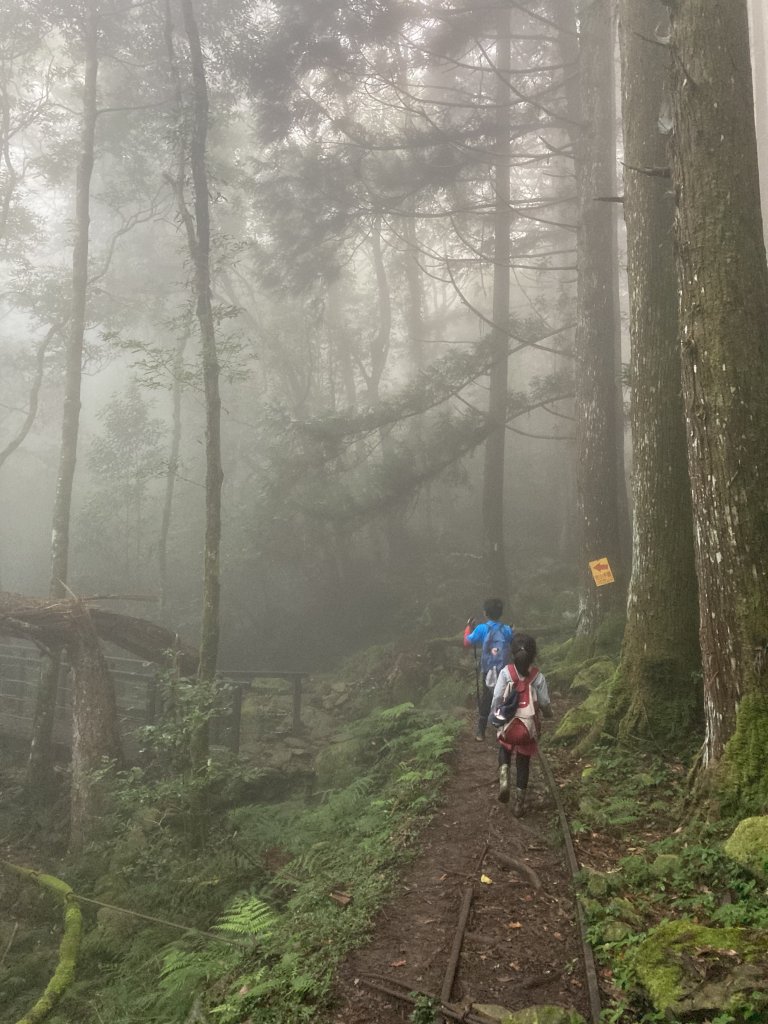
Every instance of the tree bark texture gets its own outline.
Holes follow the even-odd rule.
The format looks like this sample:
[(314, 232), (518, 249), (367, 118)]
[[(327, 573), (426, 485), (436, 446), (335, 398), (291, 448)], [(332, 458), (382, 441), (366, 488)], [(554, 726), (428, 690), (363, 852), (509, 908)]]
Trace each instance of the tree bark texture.
[(85, 845), (92, 825), (102, 808), (102, 788), (98, 775), (109, 763), (121, 767), (123, 758), (113, 680), (87, 609), (81, 605), (77, 611), (67, 649), (71, 668), (73, 697), (72, 764), (70, 798), (70, 852), (79, 852)]
[[(596, 0), (579, 11), (579, 98), (581, 130), (573, 135), (579, 211), (577, 238), (578, 290), (576, 331), (575, 335), (577, 487), (581, 535), (581, 602), (578, 632), (592, 638), (607, 614), (622, 610), (626, 588), (626, 569), (622, 562), (619, 489), (625, 485), (618, 472), (617, 436), (623, 432), (623, 423), (619, 421), (616, 393), (620, 371), (616, 358), (617, 297), (614, 290), (616, 242), (611, 203), (598, 201), (615, 192), (615, 141), (614, 130), (612, 5), (606, 0)], [(605, 556), (609, 559), (616, 582), (596, 589), (587, 563)]]
[(681, 348), (700, 604), (700, 624), (706, 727), (705, 764), (718, 762), (738, 725), (739, 739), (731, 767), (741, 800), (768, 798), (768, 771), (764, 742), (768, 725), (768, 397), (768, 279), (761, 221), (746, 0), (717, 4), (707, 0), (680, 0), (671, 7), (673, 68), (674, 176), (677, 199), (676, 226), (681, 313)]
[(768, 15), (764, 0), (750, 0), (750, 24), (752, 48), (752, 62), (754, 85), (755, 118), (757, 139), (764, 235), (768, 216)]
[(202, 620), (199, 673), (201, 680), (212, 680), (215, 675), (218, 657), (220, 626), (220, 570), (222, 466), (221, 458), (219, 368), (211, 295), (210, 270), (210, 218), (206, 160), (208, 117), (208, 91), (200, 38), (192, 0), (182, 0), (181, 4), (184, 26), (188, 41), (192, 74), (194, 114), (190, 144), (190, 165), (193, 181), (196, 240), (193, 252), (198, 319), (201, 331), (203, 374), (206, 411), (206, 515)]
[(673, 242), (674, 203), (669, 178), (647, 171), (669, 165), (668, 138), (659, 127), (659, 116), (669, 96), (670, 64), (668, 50), (654, 42), (654, 34), (667, 17), (660, 0), (621, 0), (619, 9), (622, 68), (622, 107), (624, 131), (624, 215), (626, 220), (631, 350), (631, 415), (633, 450), (632, 492), (634, 509), (632, 570), (617, 692), (622, 733), (677, 747), (697, 734), (701, 726), (701, 700), (696, 678), (700, 665), (698, 642), (698, 607), (678, 334), (678, 294)]
[[(80, 148), (76, 174), (74, 238), (72, 265), (72, 294), (69, 337), (67, 342), (60, 455), (52, 524), (50, 596), (57, 599), (65, 595), (68, 572), (71, 507), (77, 455), (81, 401), (82, 358), (86, 320), (90, 223), (90, 188), (94, 162), (97, 104), (99, 9), (98, 0), (87, 0), (84, 13), (84, 70)], [(50, 786), (53, 764), (52, 728), (58, 678), (58, 663), (49, 667), (42, 677), (35, 712), (26, 783), (31, 791), (41, 792)], [(54, 652), (54, 662), (59, 656)]]
[(510, 232), (511, 228), (510, 183), (510, 87), (511, 47), (510, 10), (502, 3), (496, 15), (496, 50), (495, 55), (497, 116), (493, 178), (495, 194), (494, 228), (493, 323), (491, 339), (493, 358), (490, 370), (488, 416), (489, 432), (485, 447), (482, 510), (486, 579), (489, 592), (506, 602), (509, 590), (504, 533), (504, 498), (505, 456), (508, 386), (510, 286)]

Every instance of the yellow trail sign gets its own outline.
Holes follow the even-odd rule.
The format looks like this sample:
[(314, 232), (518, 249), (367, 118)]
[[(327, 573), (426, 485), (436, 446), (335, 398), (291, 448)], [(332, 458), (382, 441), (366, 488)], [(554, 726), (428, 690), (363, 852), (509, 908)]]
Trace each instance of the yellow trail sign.
[(607, 558), (602, 558), (588, 563), (595, 583), (598, 587), (615, 582), (614, 578)]

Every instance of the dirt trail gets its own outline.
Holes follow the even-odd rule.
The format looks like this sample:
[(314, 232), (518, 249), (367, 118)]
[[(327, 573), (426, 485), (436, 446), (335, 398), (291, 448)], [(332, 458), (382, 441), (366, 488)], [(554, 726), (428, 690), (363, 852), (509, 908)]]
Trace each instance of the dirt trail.
[[(440, 994), (466, 885), (473, 882), (473, 901), (450, 1001), (466, 1007), (474, 1003), (496, 1003), (513, 1010), (536, 1004), (556, 1004), (578, 1010), (588, 1021), (589, 1005), (571, 883), (555, 809), (537, 760), (532, 762), (529, 807), (524, 819), (515, 819), (510, 806), (497, 801), (497, 750), (491, 733), (482, 745), (474, 740), (469, 721), (459, 740), (454, 773), (444, 788), (444, 799), (421, 838), (419, 855), (406, 869), (390, 902), (380, 913), (371, 943), (352, 953), (337, 977), (334, 1024), (393, 1024), (407, 1019), (412, 1008), (358, 983), (362, 975), (390, 979), (409, 990)], [(538, 875), (542, 889), (494, 860), (494, 851), (523, 862)], [(487, 843), (482, 869), (477, 869)], [(481, 873), (492, 881), (481, 882)]]

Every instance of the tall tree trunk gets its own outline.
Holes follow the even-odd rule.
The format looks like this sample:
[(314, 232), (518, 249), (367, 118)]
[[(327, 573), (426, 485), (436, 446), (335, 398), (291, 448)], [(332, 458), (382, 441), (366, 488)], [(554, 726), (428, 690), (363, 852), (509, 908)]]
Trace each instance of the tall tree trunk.
[[(598, 200), (614, 195), (615, 163), (612, 8), (609, 0), (596, 0), (579, 10), (579, 99), (582, 128), (573, 138), (579, 208), (577, 239), (578, 288), (575, 345), (576, 367), (576, 414), (578, 507), (581, 521), (581, 602), (578, 632), (591, 640), (607, 615), (622, 610), (626, 591), (626, 569), (622, 561), (619, 489), (625, 485), (618, 472), (617, 435), (624, 431), (619, 419), (616, 392), (621, 371), (616, 358), (617, 297), (615, 290), (616, 241), (611, 203)], [(607, 556), (617, 582), (596, 588), (587, 563)]]
[(172, 415), (171, 438), (160, 532), (158, 543), (158, 569), (160, 592), (160, 616), (163, 621), (167, 613), (168, 593), (167, 553), (176, 479), (178, 473), (181, 436), (181, 409), (183, 358), (189, 335), (186, 331), (178, 340), (174, 360), (174, 374), (172, 388)]
[(667, 139), (659, 127), (659, 116), (668, 98), (670, 69), (668, 51), (653, 40), (666, 15), (660, 0), (620, 0), (620, 26), (624, 144), (624, 212), (627, 234), (631, 361), (631, 411), (633, 454), (634, 555), (614, 717), (620, 717), (621, 734), (648, 738), (673, 747), (689, 741), (701, 724), (701, 700), (694, 679), (700, 665), (697, 631), (698, 607), (678, 336), (678, 296), (673, 244), (674, 205), (668, 178), (661, 175), (669, 160)]
[[(210, 223), (206, 156), (208, 121), (208, 90), (198, 29), (192, 0), (181, 0), (182, 14), (189, 47), (193, 86), (193, 120), (190, 144), (190, 165), (194, 190), (194, 203), (196, 238), (192, 253), (195, 271), (196, 310), (201, 332), (203, 375), (206, 415), (206, 513), (202, 624), (198, 675), (201, 682), (211, 682), (215, 677), (219, 647), (221, 509), (223, 475), (221, 458), (219, 368), (210, 286)], [(194, 764), (201, 765), (207, 757), (208, 738), (207, 728), (200, 731), (193, 753)]]
[(342, 299), (343, 291), (343, 278), (328, 284), (326, 319), (329, 335), (329, 343), (336, 357), (335, 361), (340, 375), (344, 408), (355, 409), (357, 405), (357, 393), (349, 333), (344, 318), (344, 311)]
[[(381, 219), (377, 216), (374, 220), (371, 233), (371, 250), (376, 282), (378, 319), (377, 327), (371, 346), (370, 373), (367, 379), (368, 400), (374, 406), (379, 403), (381, 382), (387, 363), (391, 346), (392, 322), (392, 297), (382, 249)], [(405, 532), (403, 520), (399, 510), (395, 508), (387, 511), (383, 521), (383, 531), (386, 543), (387, 558), (389, 566), (397, 566), (402, 560), (405, 550)], [(387, 464), (394, 456), (394, 448), (391, 435), (391, 427), (385, 426), (378, 430), (383, 462)]]
[[(408, 337), (408, 356), (412, 378), (416, 381), (425, 369), (424, 342), (424, 316), (425, 300), (422, 271), (419, 261), (419, 246), (415, 216), (407, 216), (402, 227), (402, 233), (408, 247), (403, 256), (407, 290), (405, 310), (405, 320)], [(423, 527), (429, 537), (435, 533), (433, 489), (431, 484), (427, 484), (420, 497), (419, 506), (423, 519)], [(424, 431), (423, 417), (414, 417), (410, 429), (411, 444), (421, 448)], [(411, 203), (407, 205), (411, 212), (415, 214), (415, 203)]]
[(122, 748), (117, 722), (117, 711), (114, 688), (108, 666), (86, 608), (82, 605), (78, 610), (73, 640), (66, 644), (71, 665), (73, 700), (72, 772), (70, 802), (70, 852), (79, 852), (86, 843), (91, 827), (103, 809), (102, 788), (98, 775), (108, 764), (118, 768), (122, 766)]
[(489, 592), (506, 602), (509, 590), (504, 533), (504, 493), (506, 426), (508, 398), (509, 322), (510, 300), (510, 241), (511, 219), (510, 192), (510, 83), (511, 65), (510, 10), (502, 3), (496, 15), (496, 45), (495, 56), (497, 113), (495, 138), (493, 179), (495, 192), (493, 300), (491, 341), (494, 358), (490, 369), (488, 417), (490, 430), (485, 444), (482, 511), (486, 581)]
[(742, 807), (763, 806), (768, 798), (768, 760), (765, 755), (765, 737), (768, 733), (768, 475), (768, 280), (761, 217), (746, 0), (715, 4), (707, 0), (678, 0), (671, 8), (673, 69), (674, 177), (677, 199), (676, 227), (681, 311), (681, 343), (689, 460), (694, 514), (706, 728), (705, 762), (711, 766), (727, 754), (731, 779)]
[(750, 0), (750, 19), (754, 89), (755, 114), (764, 234), (768, 216), (768, 29), (767, 25), (768, 19), (764, 0)]
[[(86, 0), (83, 43), (85, 56), (80, 147), (76, 178), (75, 213), (75, 231), (72, 266), (72, 296), (69, 339), (67, 343), (61, 440), (57, 486), (53, 509), (50, 596), (55, 599), (65, 596), (68, 570), (71, 506), (77, 455), (81, 401), (82, 357), (86, 322), (90, 213), (90, 186), (93, 169), (97, 107), (99, 0)], [(27, 784), (31, 792), (43, 793), (51, 787), (53, 763), (53, 727), (61, 652), (56, 650), (50, 659), (45, 659), (36, 705), (27, 772)]]

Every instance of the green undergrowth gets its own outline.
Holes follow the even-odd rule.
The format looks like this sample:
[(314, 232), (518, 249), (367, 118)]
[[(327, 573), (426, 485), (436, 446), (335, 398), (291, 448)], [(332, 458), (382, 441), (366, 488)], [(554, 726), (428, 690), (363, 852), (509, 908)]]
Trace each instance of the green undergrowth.
[[(460, 720), (420, 710), (409, 703), (371, 713), (347, 727), (332, 746), (344, 751), (326, 771), (322, 789), (310, 793), (303, 787), (286, 800), (232, 805), (230, 800), (215, 804), (222, 784), (213, 785), (207, 839), (199, 849), (191, 847), (187, 794), (180, 779), (150, 782), (137, 770), (122, 780), (113, 819), (105, 822), (104, 835), (75, 862), (58, 865), (58, 872), (79, 893), (99, 902), (85, 904), (86, 929), (75, 983), (49, 1020), (54, 1024), (109, 1020), (111, 1024), (176, 1024), (197, 1017), (223, 1024), (316, 1021), (328, 1001), (334, 971), (342, 956), (364, 939), (403, 862), (416, 852), (419, 832), (429, 817), (446, 775)], [(31, 983), (27, 972), (42, 948), (56, 948), (56, 922), (33, 894), (12, 893), (15, 914), (37, 922), (16, 939), (15, 955), (0, 968), (1, 1021), (15, 1022), (32, 1002), (48, 962), (40, 963)], [(158, 919), (151, 921), (119, 912), (118, 906)], [(187, 932), (169, 926), (173, 922), (188, 928)], [(237, 772), (231, 762), (225, 774)]]
[(686, 814), (687, 779), (683, 765), (642, 750), (596, 750), (593, 762), (583, 770), (581, 779), (566, 790), (573, 831), (581, 837), (585, 860), (601, 864), (603, 870), (583, 870), (578, 880), (579, 896), (587, 918), (588, 932), (609, 998), (604, 1000), (603, 1024), (689, 1024), (751, 1024), (768, 1019), (768, 974), (763, 966), (768, 945), (768, 894), (759, 873), (751, 873), (726, 854), (726, 842), (737, 821), (702, 822)]

